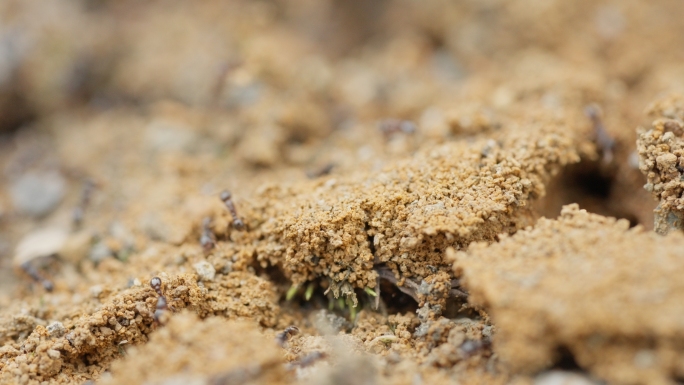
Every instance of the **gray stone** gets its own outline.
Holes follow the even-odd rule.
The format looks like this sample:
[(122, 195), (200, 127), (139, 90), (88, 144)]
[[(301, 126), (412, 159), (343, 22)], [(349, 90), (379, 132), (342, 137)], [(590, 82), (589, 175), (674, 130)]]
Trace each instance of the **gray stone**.
[(151, 239), (165, 242), (169, 241), (171, 231), (168, 226), (161, 218), (157, 213), (151, 212), (143, 214), (139, 221), (139, 225), (140, 229), (146, 233)]
[(192, 152), (196, 145), (198, 140), (198, 136), (191, 128), (180, 122), (175, 122), (162, 119), (158, 119), (151, 122), (146, 129), (144, 135), (145, 144), (147, 148), (153, 151), (159, 151), (164, 152), (169, 151), (188, 152)]
[(22, 213), (37, 217), (41, 217), (47, 215), (57, 207), (63, 198), (65, 193), (65, 182), (62, 176), (56, 172), (27, 172), (11, 183), (9, 190), (13, 205), (16, 210)]
[(89, 255), (89, 259), (95, 263), (99, 263), (105, 259), (113, 255), (111, 249), (107, 246), (105, 242), (101, 241), (93, 246), (90, 251)]
[(64, 326), (61, 322), (53, 321), (55, 322), (51, 322), (47, 327), (47, 330), (50, 337), (61, 337), (66, 332), (66, 328)]
[(336, 334), (340, 331), (345, 329), (349, 327), (349, 323), (346, 319), (324, 309), (314, 313), (312, 321), (316, 328), (323, 331), (327, 334)]

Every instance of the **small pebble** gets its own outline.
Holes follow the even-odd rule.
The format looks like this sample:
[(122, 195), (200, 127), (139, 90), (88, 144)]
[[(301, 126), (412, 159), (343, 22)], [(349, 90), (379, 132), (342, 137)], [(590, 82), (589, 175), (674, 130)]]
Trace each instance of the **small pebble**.
[(37, 217), (45, 216), (55, 209), (64, 197), (66, 184), (62, 176), (56, 172), (30, 172), (24, 174), (12, 183), (9, 189), (10, 194), (14, 208), (21, 213)]
[(171, 231), (166, 223), (159, 214), (152, 212), (148, 212), (141, 217), (139, 221), (139, 227), (152, 239), (161, 241), (168, 242), (171, 235)]
[(556, 370), (540, 373), (533, 381), (533, 385), (596, 385), (597, 383), (585, 375), (578, 373)]
[(47, 330), (50, 337), (60, 337), (66, 332), (66, 328), (64, 326), (61, 322), (54, 321), (47, 326)]
[(202, 261), (194, 264), (193, 266), (196, 272), (202, 281), (211, 281), (215, 278), (216, 271), (213, 265), (206, 261)]
[(221, 273), (224, 274), (228, 274), (232, 272), (233, 268), (233, 263), (229, 261), (226, 263), (221, 270)]
[(59, 351), (52, 349), (48, 349), (47, 352), (46, 352), (49, 357), (56, 360), (57, 359), (59, 359), (61, 355)]
[(125, 248), (129, 248), (130, 249), (134, 248), (135, 244), (135, 238), (131, 231), (125, 226), (120, 222), (115, 221), (111, 224), (110, 229), (110, 234), (115, 238), (121, 242)]
[(90, 287), (90, 293), (93, 298), (98, 298), (103, 291), (103, 287), (100, 285), (97, 285)]
[(90, 251), (89, 255), (89, 259), (95, 263), (99, 263), (105, 259), (113, 255), (111, 249), (107, 246), (105, 242), (101, 241), (93, 246)]
[(643, 349), (638, 351), (634, 357), (633, 361), (635, 366), (639, 368), (647, 368), (651, 367), (655, 365), (657, 361), (657, 357), (652, 350)]
[(629, 156), (628, 161), (629, 166), (635, 169), (639, 169), (639, 156), (637, 152), (636, 151), (632, 151)]
[(194, 132), (192, 128), (181, 122), (170, 121), (163, 119), (156, 119), (149, 124), (144, 133), (144, 138), (146, 147), (153, 152), (156, 151), (167, 152), (165, 151), (191, 152), (197, 145), (198, 139), (198, 135)]
[(67, 240), (68, 234), (64, 229), (56, 228), (48, 228), (34, 231), (23, 237), (16, 247), (13, 262), (15, 266), (19, 266), (34, 259), (59, 254)]
[(344, 318), (337, 315), (324, 309), (314, 313), (313, 322), (316, 327), (329, 331), (334, 334), (338, 333), (341, 330), (349, 326), (348, 321)]

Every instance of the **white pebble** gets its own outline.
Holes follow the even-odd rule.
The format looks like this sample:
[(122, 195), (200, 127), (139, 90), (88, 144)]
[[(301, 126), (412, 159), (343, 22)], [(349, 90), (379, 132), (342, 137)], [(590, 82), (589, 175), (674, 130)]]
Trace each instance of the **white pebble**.
[(95, 285), (91, 287), (90, 288), (90, 293), (93, 298), (98, 298), (101, 294), (103, 291), (103, 287), (100, 285)]
[(582, 374), (557, 370), (540, 373), (534, 380), (533, 384), (536, 385), (596, 385), (597, 383), (588, 377)]
[(196, 272), (202, 281), (211, 281), (214, 279), (216, 272), (214, 267), (209, 262), (205, 261), (200, 261), (202, 262), (195, 263), (193, 266)]
[(61, 322), (53, 321), (55, 322), (50, 323), (47, 327), (48, 334), (52, 337), (59, 337), (63, 335), (66, 331), (65, 327), (64, 326)]
[(16, 248), (13, 262), (15, 266), (19, 266), (24, 263), (37, 258), (51, 256), (59, 253), (67, 240), (68, 234), (64, 229), (56, 228), (49, 228), (34, 231), (22, 238)]

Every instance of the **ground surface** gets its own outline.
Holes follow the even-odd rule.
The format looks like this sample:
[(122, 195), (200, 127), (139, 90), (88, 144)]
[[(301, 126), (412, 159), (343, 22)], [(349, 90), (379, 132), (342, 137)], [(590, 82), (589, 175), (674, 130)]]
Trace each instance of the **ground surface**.
[[(7, 0), (0, 5), (0, 383), (41, 384), (140, 384), (427, 384), (438, 383), (481, 384), (671, 384), (684, 380), (683, 228), (684, 122), (684, 3), (677, 0), (627, 1), (309, 1), (39, 1)], [(235, 217), (218, 196), (229, 189)], [(162, 281), (158, 293), (149, 283), (154, 276)]]

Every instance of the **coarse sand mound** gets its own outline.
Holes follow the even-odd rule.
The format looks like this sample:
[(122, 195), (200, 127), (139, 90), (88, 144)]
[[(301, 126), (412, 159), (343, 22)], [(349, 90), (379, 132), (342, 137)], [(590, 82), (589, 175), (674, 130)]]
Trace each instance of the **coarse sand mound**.
[[(253, 207), (245, 206), (247, 232), (230, 231), (230, 249), (253, 250), (258, 260), (282, 268), (286, 276), (296, 285), (321, 277), (325, 278), (336, 299), (340, 294), (354, 295), (353, 288), (375, 288), (377, 275), (373, 267), (384, 263), (399, 277), (423, 279), (444, 268), (443, 251), (446, 247), (464, 248), (473, 241), (493, 241), (498, 233), (511, 233), (533, 222), (535, 217), (529, 202), (544, 195), (544, 185), (562, 166), (579, 160), (576, 148), (579, 142), (563, 119), (540, 114), (517, 123), (511, 121), (489, 138), (449, 143), (421, 152), (406, 160), (394, 162), (380, 172), (359, 172), (347, 177), (327, 177), (319, 181), (296, 184), (286, 187), (270, 187), (252, 199)], [(217, 230), (229, 228), (231, 218), (226, 210), (220, 210), (222, 221)]]
[(639, 169), (647, 176), (647, 182), (644, 188), (651, 193), (659, 201), (659, 205), (655, 210), (655, 231), (661, 234), (666, 234), (672, 229), (684, 229), (684, 201), (681, 196), (684, 191), (684, 138), (684, 99), (681, 95), (676, 94), (658, 100), (650, 105), (648, 109), (648, 116), (654, 119), (649, 128), (640, 127), (637, 147), (640, 159)]
[(579, 366), (608, 381), (619, 383), (667, 384), (684, 374), (684, 342), (684, 281), (678, 278), (684, 273), (684, 259), (680, 252), (684, 237), (680, 234), (672, 234), (665, 238), (638, 228), (629, 229), (627, 221), (590, 214), (574, 205), (565, 207), (557, 220), (541, 219), (534, 228), (528, 228), (510, 237), (502, 236), (499, 243), (493, 245), (473, 244), (467, 252), (451, 252), (456, 270), (470, 294), (469, 301), (484, 308), (491, 316), (496, 328), (493, 349), (514, 370), (534, 372), (550, 366), (562, 358), (560, 353), (567, 351)]

